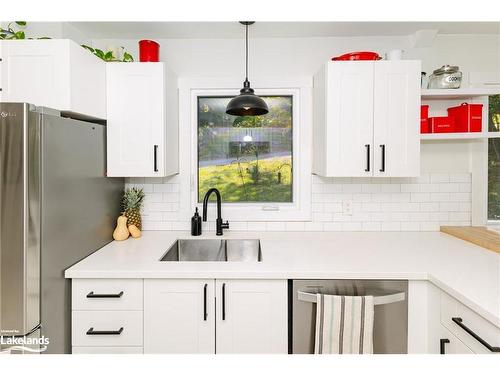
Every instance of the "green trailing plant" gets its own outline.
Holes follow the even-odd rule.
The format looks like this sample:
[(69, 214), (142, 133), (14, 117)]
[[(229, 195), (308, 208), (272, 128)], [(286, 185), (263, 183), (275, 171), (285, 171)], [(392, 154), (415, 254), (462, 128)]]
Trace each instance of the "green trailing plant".
[[(26, 34), (24, 30), (27, 26), (27, 21), (15, 21), (9, 23), (6, 29), (0, 28), (0, 40), (13, 40), (36, 39), (52, 39), (48, 37), (37, 37), (39, 38), (26, 37)], [(81, 44), (82, 47), (88, 50), (96, 56), (107, 62), (119, 61), (122, 62), (133, 62), (134, 60), (133, 56), (129, 53), (124, 50), (124, 47), (121, 47), (123, 51), (123, 57), (121, 60), (116, 58), (116, 56), (114, 56), (112, 51), (108, 51), (104, 52), (103, 50), (91, 47), (87, 45)]]
[[(16, 21), (8, 23), (7, 29), (0, 28), (0, 40), (18, 40), (31, 39), (35, 39), (31, 37), (27, 38), (24, 30), (27, 25), (27, 21)], [(38, 37), (37, 39), (49, 39), (51, 38), (45, 37)]]
[(82, 44), (81, 46), (86, 49), (92, 53), (96, 56), (107, 62), (133, 62), (134, 60), (133, 56), (129, 53), (125, 51), (124, 47), (121, 47), (123, 51), (123, 57), (121, 60), (116, 58), (116, 56), (114, 56), (112, 51), (106, 51), (106, 52), (100, 49), (91, 47), (87, 45)]

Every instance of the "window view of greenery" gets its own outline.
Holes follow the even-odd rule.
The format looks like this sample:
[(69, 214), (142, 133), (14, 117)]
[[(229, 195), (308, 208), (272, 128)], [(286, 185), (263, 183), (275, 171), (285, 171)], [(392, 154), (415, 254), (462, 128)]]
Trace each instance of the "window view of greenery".
[(232, 97), (198, 97), (198, 201), (202, 201), (207, 189), (214, 187), (220, 190), (223, 202), (293, 202), (292, 176), (292, 96), (269, 96), (263, 98), (269, 106), (269, 113), (263, 116), (241, 117), (227, 115), (224, 110)]
[[(500, 138), (489, 138), (488, 143), (488, 220), (500, 220)], [(489, 123), (488, 127), (490, 132), (496, 132), (500, 131), (500, 95), (494, 95), (489, 97)]]

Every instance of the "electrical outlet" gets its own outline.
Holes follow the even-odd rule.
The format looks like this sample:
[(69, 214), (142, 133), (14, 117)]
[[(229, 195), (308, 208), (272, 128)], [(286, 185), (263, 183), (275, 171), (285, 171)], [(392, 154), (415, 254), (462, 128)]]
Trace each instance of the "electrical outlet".
[(354, 214), (353, 213), (353, 211), (352, 207), (353, 203), (352, 200), (346, 200), (342, 202), (342, 210), (343, 214), (350, 215)]

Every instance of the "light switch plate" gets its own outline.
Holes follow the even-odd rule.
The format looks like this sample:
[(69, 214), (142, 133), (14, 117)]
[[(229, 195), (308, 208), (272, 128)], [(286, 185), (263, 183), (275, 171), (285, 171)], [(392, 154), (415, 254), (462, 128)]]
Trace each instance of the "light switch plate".
[(342, 202), (342, 210), (343, 214), (350, 215), (354, 214), (353, 213), (353, 207), (352, 209), (353, 204), (352, 200), (345, 200), (343, 201)]

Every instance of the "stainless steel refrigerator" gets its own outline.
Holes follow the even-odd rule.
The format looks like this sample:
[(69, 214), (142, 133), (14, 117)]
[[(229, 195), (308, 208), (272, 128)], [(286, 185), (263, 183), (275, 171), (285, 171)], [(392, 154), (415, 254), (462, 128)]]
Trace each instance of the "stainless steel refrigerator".
[(123, 179), (106, 177), (105, 125), (62, 117), (59, 112), (23, 103), (0, 103), (0, 336), (44, 336), (50, 340), (46, 353), (69, 353), (71, 346), (70, 281), (64, 278), (64, 270), (111, 241), (116, 217), (119, 213)]

